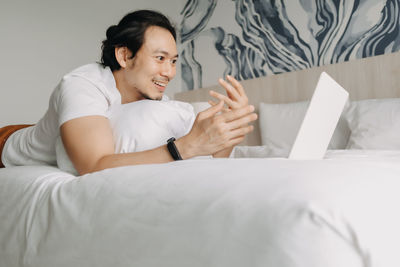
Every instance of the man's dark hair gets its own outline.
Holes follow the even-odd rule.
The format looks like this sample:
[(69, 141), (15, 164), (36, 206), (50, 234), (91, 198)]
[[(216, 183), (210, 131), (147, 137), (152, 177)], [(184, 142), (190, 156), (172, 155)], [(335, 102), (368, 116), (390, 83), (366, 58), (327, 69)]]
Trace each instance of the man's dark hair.
[(176, 42), (176, 31), (166, 16), (158, 12), (150, 10), (138, 10), (124, 16), (118, 25), (113, 25), (108, 28), (106, 34), (106, 38), (102, 43), (102, 50), (101, 63), (104, 67), (109, 66), (112, 71), (120, 69), (121, 67), (115, 57), (115, 47), (127, 47), (132, 53), (132, 59), (143, 44), (145, 31), (151, 26), (158, 26), (167, 29), (173, 36)]

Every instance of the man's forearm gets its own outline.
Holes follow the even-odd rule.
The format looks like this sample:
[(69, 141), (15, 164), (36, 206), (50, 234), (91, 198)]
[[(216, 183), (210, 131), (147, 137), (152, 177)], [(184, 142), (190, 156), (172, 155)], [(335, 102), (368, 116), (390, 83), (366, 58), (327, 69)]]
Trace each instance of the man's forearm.
[(153, 149), (145, 151), (107, 155), (98, 160), (96, 164), (93, 168), (80, 173), (81, 174), (98, 171), (105, 169), (126, 166), (142, 164), (152, 164), (165, 163), (173, 161), (173, 159), (170, 154), (166, 146), (166, 145)]

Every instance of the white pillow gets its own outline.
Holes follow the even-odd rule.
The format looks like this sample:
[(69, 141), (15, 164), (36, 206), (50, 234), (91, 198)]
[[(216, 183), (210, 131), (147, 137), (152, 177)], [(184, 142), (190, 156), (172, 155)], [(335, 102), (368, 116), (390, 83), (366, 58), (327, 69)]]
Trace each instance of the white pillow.
[(400, 150), (400, 98), (394, 98), (392, 99), (372, 99), (352, 102), (347, 112), (346, 116), (351, 132), (351, 133), (347, 147), (349, 149), (369, 149)]
[[(260, 103), (259, 110), (259, 120), (262, 145), (267, 146), (271, 156), (286, 157), (288, 156), (292, 147), (303, 120), (309, 104), (309, 100), (303, 102), (299, 102), (283, 104), (276, 104)], [(345, 149), (350, 133), (349, 129), (343, 115), (342, 115), (338, 123), (328, 148), (331, 149)]]
[(276, 151), (272, 151), (269, 147), (265, 146), (235, 146), (232, 151), (229, 157), (232, 158), (259, 158), (278, 157)]
[(178, 101), (165, 101), (143, 100), (117, 106), (111, 111), (110, 121), (113, 132), (116, 153), (123, 153), (143, 151), (157, 147), (166, 144), (166, 141), (171, 137), (179, 138), (187, 134), (190, 130), (194, 121), (195, 117), (193, 109), (190, 104)]
[[(179, 138), (185, 135), (190, 131), (195, 118), (193, 107), (187, 103), (176, 101), (165, 101), (143, 100), (126, 104), (114, 106), (109, 113), (110, 124), (112, 129), (115, 146), (115, 153), (125, 153), (142, 151), (154, 148), (166, 144), (166, 141), (171, 137)], [(61, 138), (58, 138), (56, 145), (56, 154), (58, 167), (62, 170), (75, 174), (77, 173), (64, 149)]]

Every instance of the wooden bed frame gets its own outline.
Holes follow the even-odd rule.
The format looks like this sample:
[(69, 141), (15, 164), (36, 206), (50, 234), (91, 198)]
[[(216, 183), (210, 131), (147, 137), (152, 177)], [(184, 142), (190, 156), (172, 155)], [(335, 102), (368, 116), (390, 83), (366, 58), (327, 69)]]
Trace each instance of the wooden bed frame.
[[(358, 100), (380, 98), (400, 98), (400, 52), (388, 54), (356, 60), (335, 64), (322, 66), (299, 71), (279, 74), (247, 80), (241, 82), (245, 89), (248, 95), (250, 103), (254, 105), (258, 111), (259, 102), (270, 103), (288, 103), (309, 100), (315, 88), (318, 79), (321, 72), (325, 71), (331, 76), (349, 92), (351, 101)], [(175, 94), (174, 99), (187, 102), (202, 102), (211, 99), (207, 92), (211, 89), (220, 92), (225, 92), (220, 86), (216, 85), (210, 87), (197, 89), (192, 91), (182, 92)], [(248, 135), (241, 145), (261, 145), (258, 121), (254, 124), (255, 129), (252, 133)]]

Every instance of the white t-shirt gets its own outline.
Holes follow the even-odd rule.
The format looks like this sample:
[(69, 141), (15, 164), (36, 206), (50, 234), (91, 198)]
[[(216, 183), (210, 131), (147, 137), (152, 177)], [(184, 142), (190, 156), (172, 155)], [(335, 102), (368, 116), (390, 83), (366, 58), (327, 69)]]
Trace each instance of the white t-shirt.
[(60, 134), (59, 127), (67, 121), (75, 118), (92, 115), (98, 115), (108, 117), (108, 112), (112, 105), (121, 105), (121, 96), (116, 86), (115, 79), (109, 67), (104, 68), (101, 64), (93, 63), (78, 68), (64, 76), (51, 95), (48, 109), (44, 116), (35, 126), (22, 129), (16, 132), (10, 136), (5, 145), (2, 156), (2, 161), (5, 166), (32, 165), (56, 165), (55, 141)]
[[(66, 154), (61, 141), (59, 128), (63, 123), (76, 118), (93, 115), (100, 115), (110, 119), (116, 145), (116, 153), (139, 151), (140, 147), (151, 149), (157, 136), (150, 137), (145, 131), (150, 131), (149, 127), (143, 127), (145, 122), (148, 126), (148, 120), (152, 120), (153, 127), (161, 125), (150, 115), (163, 114), (162, 120), (168, 123), (165, 132), (160, 126), (158, 132), (170, 133), (172, 128), (177, 129), (180, 135), (186, 134), (190, 129), (194, 120), (193, 109), (190, 104), (174, 101), (163, 102), (169, 99), (163, 96), (163, 101), (157, 101), (138, 103), (121, 104), (121, 96), (116, 86), (115, 80), (110, 68), (95, 63), (86, 65), (76, 69), (64, 76), (51, 95), (48, 109), (45, 115), (35, 126), (22, 129), (12, 134), (5, 144), (2, 157), (2, 161), (5, 166), (34, 165), (58, 165), (61, 169), (72, 171), (73, 167)], [(129, 119), (137, 127), (128, 127)], [(127, 125), (127, 127), (117, 127), (119, 125)], [(138, 114), (140, 110), (142, 115)]]

